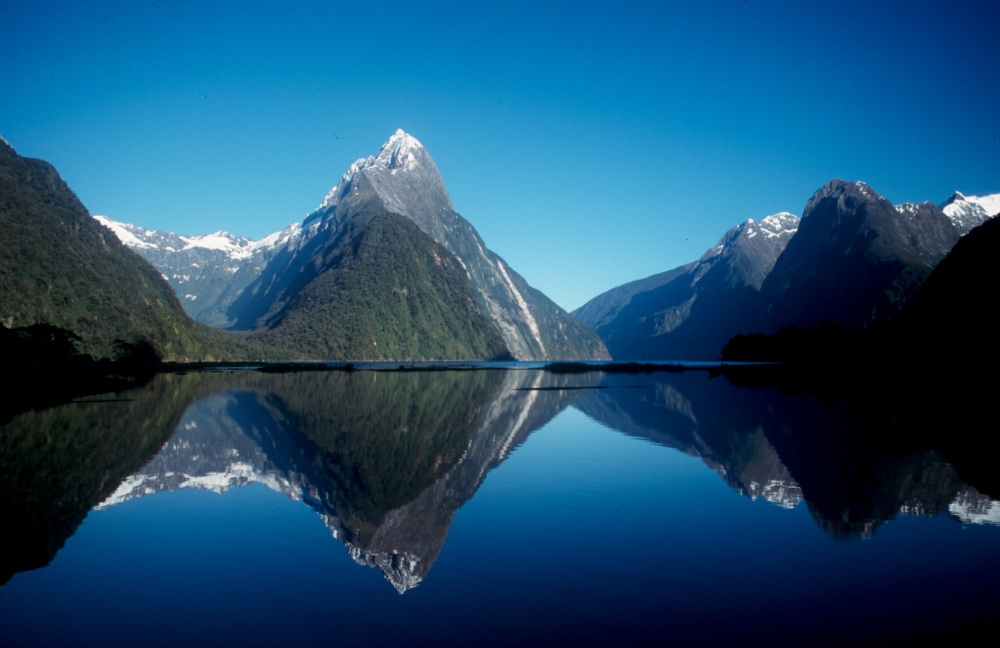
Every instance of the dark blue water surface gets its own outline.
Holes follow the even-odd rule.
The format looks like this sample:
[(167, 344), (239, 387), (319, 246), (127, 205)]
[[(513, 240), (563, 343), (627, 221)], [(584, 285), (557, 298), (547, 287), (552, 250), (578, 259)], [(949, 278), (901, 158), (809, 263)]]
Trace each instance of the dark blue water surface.
[(4, 534), (16, 536), (0, 593), (0, 646), (331, 645), (805, 645), (938, 643), (995, 627), (1000, 591), (1000, 507), (986, 486), (928, 439), (903, 439), (879, 417), (869, 423), (854, 404), (740, 388), (701, 373), (609, 377), (598, 373), (565, 376), (533, 371), (236, 373), (166, 376), (119, 396), (17, 415), (2, 429)]

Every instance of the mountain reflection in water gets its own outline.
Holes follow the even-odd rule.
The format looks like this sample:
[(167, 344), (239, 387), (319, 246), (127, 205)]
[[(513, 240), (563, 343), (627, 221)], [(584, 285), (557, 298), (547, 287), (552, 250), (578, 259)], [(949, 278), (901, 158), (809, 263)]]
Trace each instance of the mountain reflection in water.
[(936, 515), (946, 512), (962, 523), (1000, 524), (1000, 503), (963, 482), (954, 466), (939, 455), (935, 435), (917, 434), (905, 426), (893, 425), (885, 412), (866, 408), (867, 403), (846, 399), (830, 403), (808, 395), (789, 396), (773, 388), (738, 389), (723, 379), (708, 380), (689, 373), (663, 379), (647, 379), (643, 389), (614, 389), (636, 384), (635, 376), (608, 375), (602, 383), (604, 389), (588, 391), (574, 406), (608, 427), (698, 456), (737, 492), (753, 499), (761, 498), (788, 509), (805, 500), (818, 525), (838, 538), (869, 537), (879, 525), (901, 514)]
[[(774, 512), (762, 517), (790, 516), (804, 507), (829, 539), (872, 539), (880, 527), (901, 516), (947, 516), (962, 524), (994, 526), (1000, 523), (1000, 508), (992, 481), (976, 479), (983, 471), (964, 468), (954, 440), (938, 442), (933, 434), (916, 434), (880, 405), (786, 394), (772, 388), (745, 389), (702, 373), (624, 375), (595, 372), (562, 374), (526, 368), (521, 370), (340, 371), (267, 374), (254, 372), (166, 374), (128, 392), (15, 415), (0, 431), (0, 520), (14, 547), (1, 557), (0, 620), (5, 597), (17, 596), (18, 573), (50, 563), (92, 509), (111, 510), (127, 502), (184, 488), (221, 492), (258, 483), (314, 510), (355, 562), (379, 569), (399, 594), (434, 580), (429, 571), (439, 558), (457, 515), (512, 453), (571, 406), (605, 427), (643, 441), (648, 457), (674, 449), (703, 461), (729, 488)], [(573, 458), (587, 443), (585, 435), (562, 439), (531, 479), (546, 480), (548, 492), (557, 494), (563, 479), (586, 479), (595, 466), (572, 466)], [(565, 597), (568, 614), (592, 615), (572, 594), (551, 588), (570, 576), (529, 572), (541, 589), (523, 596)], [(627, 518), (620, 532), (644, 546), (675, 552), (663, 529), (646, 539), (642, 519)], [(484, 505), (502, 517), (529, 482)], [(648, 632), (680, 627), (673, 617), (649, 621)], [(673, 577), (655, 571), (641, 575), (666, 587)], [(979, 599), (985, 609), (1000, 601), (996, 587)], [(983, 578), (1000, 575), (1000, 564), (980, 564)], [(529, 514), (549, 496), (541, 492), (525, 505)], [(711, 532), (674, 524), (670, 534)], [(508, 624), (529, 627), (539, 621), (513, 616)], [(619, 484), (631, 483), (633, 469), (623, 464)], [(563, 538), (564, 547), (569, 557), (580, 538)], [(570, 510), (539, 511), (539, 515), (572, 517)], [(617, 623), (610, 620), (599, 627), (613, 637)], [(698, 588), (685, 579), (688, 596), (696, 601)], [(764, 523), (755, 521), (745, 531), (750, 539)], [(457, 549), (455, 560), (469, 560), (468, 549)], [(607, 519), (608, 533), (624, 522)], [(1000, 527), (989, 541), (1000, 547)], [(712, 625), (708, 611), (697, 627)], [(527, 528), (513, 537), (533, 538)], [(798, 623), (816, 623), (807, 614)], [(536, 536), (539, 547), (552, 544)], [(636, 503), (649, 496), (635, 492)]]
[(338, 372), (240, 376), (247, 385), (212, 395), (189, 407), (171, 440), (142, 470), (128, 477), (99, 508), (154, 493), (190, 487), (220, 492), (250, 483), (260, 483), (314, 508), (335, 537), (346, 545), (355, 562), (378, 567), (401, 594), (422, 581), (442, 548), (454, 513), (475, 493), (489, 469), (501, 462), (509, 451), (578, 396), (578, 391), (536, 390), (540, 385), (558, 386), (559, 377), (537, 371)]

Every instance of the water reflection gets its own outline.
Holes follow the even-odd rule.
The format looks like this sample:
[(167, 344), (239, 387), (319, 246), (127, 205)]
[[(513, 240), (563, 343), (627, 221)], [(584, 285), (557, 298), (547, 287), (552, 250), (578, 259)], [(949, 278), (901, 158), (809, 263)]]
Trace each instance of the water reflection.
[(14, 573), (47, 565), (94, 506), (110, 495), (125, 477), (148, 461), (159, 449), (175, 429), (189, 399), (183, 385), (192, 381), (175, 376), (161, 376), (144, 388), (132, 390), (125, 396), (113, 395), (64, 404), (39, 411), (27, 411), (13, 416), (0, 429), (0, 528), (4, 528), (6, 550), (0, 554), (0, 585), (7, 582)]
[(580, 391), (557, 389), (566, 379), (536, 371), (429, 372), (333, 372), (268, 375), (246, 374), (233, 378), (225, 391), (203, 398), (188, 408), (173, 437), (143, 469), (129, 476), (100, 507), (177, 488), (198, 488), (220, 492), (250, 483), (259, 483), (315, 508), (333, 536), (345, 544), (355, 562), (379, 568), (400, 594), (421, 583), (439, 554), (456, 510), (472, 497), (488, 472), (531, 433), (578, 397)]
[(940, 448), (950, 446), (953, 434), (927, 434), (924, 422), (910, 410), (905, 416), (900, 403), (845, 397), (826, 399), (804, 394), (789, 395), (775, 388), (739, 388), (722, 378), (708, 379), (691, 373), (678, 375), (630, 376), (608, 375), (597, 389), (588, 391), (574, 406), (608, 427), (698, 456), (737, 492), (752, 499), (762, 498), (784, 508), (792, 508), (804, 501), (819, 525), (836, 538), (868, 538), (880, 525), (900, 514), (935, 516), (946, 512), (962, 523), (1000, 523), (1000, 503), (961, 479), (963, 453), (951, 453), (950, 461), (943, 459)]
[(0, 523), (12, 533), (14, 548), (1, 557), (0, 584), (17, 572), (46, 565), (93, 507), (105, 508), (156, 493), (191, 487), (219, 492), (256, 482), (312, 507), (356, 562), (379, 569), (398, 592), (404, 593), (424, 580), (441, 552), (456, 512), (479, 490), (487, 474), (533, 433), (571, 404), (606, 427), (699, 457), (738, 493), (790, 509), (805, 505), (821, 527), (837, 538), (869, 537), (880, 525), (899, 515), (949, 515), (964, 523), (1000, 523), (1000, 504), (962, 479), (963, 467), (952, 451), (947, 462), (933, 437), (914, 434), (880, 406), (784, 394), (774, 389), (744, 389), (701, 373), (629, 376), (594, 373), (563, 375), (534, 370), (482, 371), (348, 371), (268, 374), (250, 372), (161, 375), (140, 389), (17, 415), (0, 432)]

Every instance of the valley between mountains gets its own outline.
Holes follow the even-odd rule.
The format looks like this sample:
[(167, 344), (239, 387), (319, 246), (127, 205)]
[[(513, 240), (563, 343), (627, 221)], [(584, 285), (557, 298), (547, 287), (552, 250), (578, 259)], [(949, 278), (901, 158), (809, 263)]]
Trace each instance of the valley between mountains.
[[(938, 353), (950, 351), (931, 331), (948, 319), (951, 329), (977, 331), (969, 305), (992, 300), (997, 272), (985, 258), (995, 246), (996, 228), (984, 226), (1000, 209), (1000, 194), (976, 197), (955, 193), (946, 202), (894, 205), (865, 183), (831, 180), (807, 200), (801, 217), (785, 212), (737, 224), (698, 260), (609, 290), (569, 314), (536, 289), (484, 243), (472, 224), (455, 210), (435, 162), (417, 139), (399, 129), (373, 156), (357, 159), (308, 217), (258, 241), (223, 232), (189, 235), (156, 231), (90, 214), (49, 164), (21, 156), (0, 139), (0, 262), (5, 278), (0, 293), (3, 342), (15, 359), (36, 364), (46, 354), (55, 358), (160, 359), (173, 361), (580, 360), (718, 360), (735, 336), (762, 336), (832, 325), (851, 331), (890, 330), (895, 340), (935, 339)], [(993, 346), (973, 332), (965, 350)], [(932, 281), (937, 265), (961, 268)], [(973, 260), (943, 264), (953, 251)], [(936, 304), (952, 299), (946, 313)]]

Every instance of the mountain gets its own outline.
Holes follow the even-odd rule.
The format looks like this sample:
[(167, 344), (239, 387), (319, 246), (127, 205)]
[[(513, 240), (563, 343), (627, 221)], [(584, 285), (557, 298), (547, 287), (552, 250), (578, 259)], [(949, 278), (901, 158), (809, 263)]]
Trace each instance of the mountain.
[(79, 338), (80, 352), (100, 358), (117, 358), (138, 345), (151, 346), (154, 353), (168, 359), (187, 359), (205, 355), (205, 339), (194, 323), (187, 318), (172, 290), (154, 268), (121, 244), (110, 232), (95, 221), (51, 165), (39, 160), (20, 157), (10, 145), (0, 139), (0, 269), (0, 320), (7, 329), (20, 329), (40, 324), (59, 328)]
[(257, 241), (233, 235), (222, 231), (200, 236), (187, 236), (147, 229), (134, 225), (115, 221), (105, 216), (94, 216), (97, 221), (115, 233), (119, 240), (158, 269), (168, 281), (190, 317), (208, 325), (225, 328), (233, 323), (226, 318), (226, 311), (242, 290), (259, 275), (277, 248), (298, 231), (297, 225)]
[(777, 259), (798, 229), (798, 219), (790, 213), (779, 213), (756, 222), (750, 219), (726, 232), (720, 241), (697, 261), (654, 276), (618, 287), (596, 297), (573, 313), (577, 318), (600, 335), (616, 359), (714, 359), (729, 338), (756, 324), (754, 316), (758, 291)]
[(950, 218), (963, 235), (992, 217), (1000, 213), (1000, 194), (994, 194), (981, 197), (973, 196), (965, 196), (961, 193), (957, 191), (947, 200), (938, 207)]
[(876, 322), (885, 321), (894, 316), (961, 236), (960, 230), (941, 210), (931, 204), (894, 206), (865, 183), (833, 180), (816, 192), (806, 205), (799, 228), (761, 286), (760, 299), (764, 332), (772, 332), (786, 326), (813, 326), (827, 320), (851, 327), (867, 327)]
[(938, 265), (893, 322), (893, 330), (904, 342), (902, 346), (907, 351), (920, 347), (922, 360), (944, 359), (950, 362), (986, 362), (1000, 358), (1000, 351), (995, 332), (989, 324), (992, 320), (1000, 282), (1000, 273), (995, 256), (1000, 247), (1000, 219), (993, 218), (975, 228), (958, 242), (950, 252)]
[(510, 359), (510, 355), (498, 330), (481, 312), (459, 261), (409, 220), (397, 214), (384, 212), (372, 215), (368, 221), (347, 223), (340, 236), (296, 259), (306, 264), (297, 271), (290, 299), (267, 320), (267, 328), (250, 336), (273, 346), (287, 348), (291, 354), (317, 358), (343, 358), (355, 360), (446, 359)]
[(616, 359), (714, 359), (732, 335), (760, 332), (774, 332), (784, 327), (812, 327), (826, 321), (848, 327), (863, 328), (892, 319), (961, 236), (1000, 210), (1000, 194), (969, 198), (957, 192), (939, 208), (931, 203), (894, 205), (864, 183), (833, 180), (816, 192), (806, 205), (801, 220), (785, 213), (769, 217), (757, 224), (750, 220), (733, 229), (698, 261), (611, 290), (590, 301), (573, 313), (601, 336)]
[[(339, 317), (355, 317), (357, 313), (331, 312), (318, 316), (319, 301), (302, 297), (307, 285), (338, 267), (349, 237), (358, 237), (373, 220), (387, 213), (397, 215), (415, 225), (431, 242), (442, 247), (440, 252), (430, 252), (434, 267), (446, 268), (454, 261), (460, 266), (477, 307), (501, 337), (507, 350), (515, 359), (605, 359), (610, 357), (599, 338), (526, 282), (497, 255), (488, 250), (474, 228), (454, 210), (437, 167), (423, 146), (413, 137), (399, 130), (385, 143), (378, 155), (355, 161), (314, 213), (304, 220), (300, 231), (279, 247), (258, 278), (248, 285), (226, 313), (234, 330), (278, 329), (282, 323), (301, 316), (313, 321), (310, 325), (315, 341), (340, 326)], [(411, 287), (372, 283), (356, 287), (376, 301), (396, 299), (400, 291)], [(373, 357), (382, 357), (374, 345), (368, 345)]]

